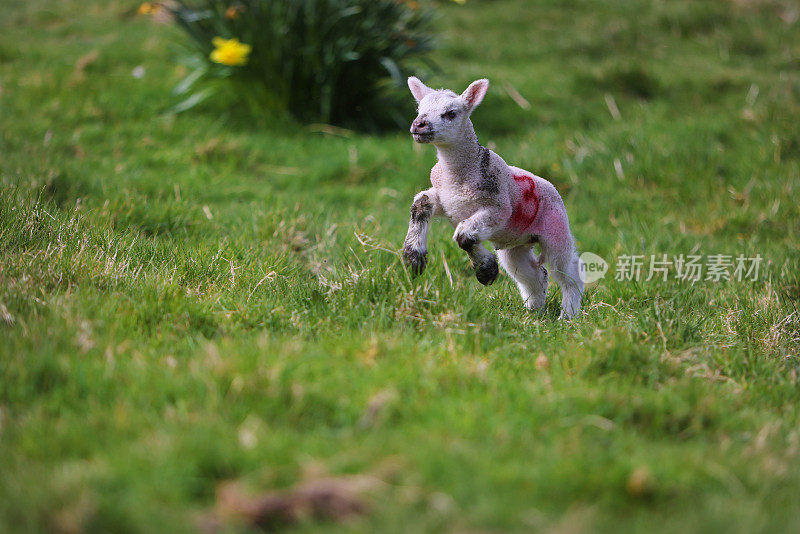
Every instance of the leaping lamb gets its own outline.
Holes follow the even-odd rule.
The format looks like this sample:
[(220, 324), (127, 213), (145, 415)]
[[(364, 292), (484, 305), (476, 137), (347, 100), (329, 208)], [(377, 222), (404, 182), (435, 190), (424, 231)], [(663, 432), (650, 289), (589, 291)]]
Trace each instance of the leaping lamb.
[[(561, 318), (569, 319), (579, 312), (584, 287), (580, 276), (581, 262), (576, 252), (565, 206), (555, 187), (548, 181), (520, 168), (510, 166), (497, 154), (479, 144), (470, 117), (487, 92), (489, 81), (485, 79), (475, 81), (460, 95), (445, 89), (433, 90), (414, 77), (410, 77), (407, 84), (418, 104), (418, 113), (409, 130), (417, 143), (431, 143), (436, 146), (438, 161), (431, 171), (431, 188), (416, 194), (411, 209), (411, 217), (403, 248), (404, 261), (415, 275), (421, 273), (426, 266), (428, 225), (431, 216), (445, 216), (455, 228), (454, 239), (468, 254), (474, 267), (478, 281), (485, 285), (492, 285), (498, 274), (498, 266), (494, 255), (482, 245), (482, 241), (490, 241), (498, 252), (500, 264), (517, 283), (526, 309), (535, 310), (544, 308), (548, 281), (547, 263), (562, 292)], [(532, 247), (539, 244), (541, 252), (537, 257)]]

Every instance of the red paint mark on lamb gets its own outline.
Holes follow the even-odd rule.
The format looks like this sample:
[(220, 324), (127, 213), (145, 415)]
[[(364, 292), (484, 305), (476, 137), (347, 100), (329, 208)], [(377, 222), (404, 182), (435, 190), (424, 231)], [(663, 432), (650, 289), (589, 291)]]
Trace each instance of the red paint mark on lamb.
[(521, 174), (512, 176), (519, 186), (522, 194), (522, 199), (514, 208), (509, 224), (510, 227), (519, 231), (524, 231), (532, 225), (538, 213), (539, 207), (539, 200), (536, 194), (536, 186), (532, 176)]

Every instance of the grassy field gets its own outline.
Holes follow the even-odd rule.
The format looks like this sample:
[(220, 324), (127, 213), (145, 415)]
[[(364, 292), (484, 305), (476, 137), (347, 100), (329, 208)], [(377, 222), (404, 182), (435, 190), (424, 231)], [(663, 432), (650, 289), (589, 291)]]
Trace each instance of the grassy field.
[[(480, 140), (506, 159), (552, 180), (564, 196), (579, 248), (607, 259), (613, 272), (587, 291), (581, 318), (567, 324), (556, 321), (560, 296), (551, 284), (546, 314), (527, 314), (509, 278), (481, 287), (443, 220), (432, 225), (431, 264), (423, 277), (411, 279), (398, 259), (413, 193), (427, 187), (433, 149), (415, 149), (405, 127), (378, 137), (204, 107), (175, 117), (169, 90), (181, 79), (174, 29), (131, 14), (136, 3), (89, 0), (6, 0), (0, 25), (0, 532), (194, 532), (221, 482), (234, 480), (255, 495), (316, 477), (367, 474), (385, 482), (366, 496), (369, 513), (344, 523), (305, 520), (291, 527), (298, 531), (788, 532), (800, 530), (800, 386), (800, 274), (800, 12), (792, 0), (467, 1), (463, 6), (443, 1), (439, 13), (441, 73), (428, 82), (461, 90), (478, 76), (492, 79), (489, 95), (473, 117)], [(621, 255), (759, 254), (765, 259), (757, 281), (617, 281), (612, 269)]]

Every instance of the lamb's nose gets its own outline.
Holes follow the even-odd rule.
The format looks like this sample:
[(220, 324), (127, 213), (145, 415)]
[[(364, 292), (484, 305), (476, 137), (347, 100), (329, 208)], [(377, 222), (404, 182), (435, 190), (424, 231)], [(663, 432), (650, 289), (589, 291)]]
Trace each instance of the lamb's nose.
[(421, 118), (417, 118), (412, 122), (411, 131), (413, 133), (422, 133), (429, 129), (429, 123), (425, 119)]

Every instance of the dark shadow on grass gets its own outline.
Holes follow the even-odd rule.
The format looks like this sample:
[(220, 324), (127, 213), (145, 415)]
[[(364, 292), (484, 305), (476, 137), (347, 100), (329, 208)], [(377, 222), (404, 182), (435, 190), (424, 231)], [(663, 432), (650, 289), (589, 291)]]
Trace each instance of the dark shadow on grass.
[(642, 65), (609, 65), (589, 73), (582, 73), (575, 76), (573, 84), (574, 91), (578, 95), (596, 94), (606, 92), (614, 94), (623, 94), (649, 101), (661, 96), (663, 92), (661, 83), (655, 75)]
[(66, 171), (59, 171), (49, 176), (40, 192), (42, 200), (53, 202), (60, 209), (65, 209), (73, 207), (80, 198), (91, 197), (100, 198), (102, 195), (100, 188), (94, 183), (84, 177), (72, 175)]

